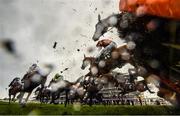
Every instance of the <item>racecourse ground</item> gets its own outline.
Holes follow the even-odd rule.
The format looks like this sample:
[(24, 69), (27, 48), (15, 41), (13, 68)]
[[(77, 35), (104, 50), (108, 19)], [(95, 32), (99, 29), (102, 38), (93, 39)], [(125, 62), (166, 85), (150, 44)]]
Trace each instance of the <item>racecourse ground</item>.
[(107, 106), (101, 105), (94, 105), (91, 107), (87, 105), (81, 105), (76, 103), (75, 105), (68, 105), (65, 109), (64, 105), (59, 105), (45, 104), (33, 103), (29, 103), (25, 106), (27, 107), (20, 107), (19, 104), (15, 103), (10, 104), (10, 105), (6, 102), (0, 102), (0, 115), (22, 115), (20, 114), (26, 115), (30, 114), (31, 115), (60, 115), (65, 114), (69, 115), (73, 114), (84, 115), (82, 114), (90, 115), (88, 114), (95, 115), (99, 115), (99, 114), (103, 115), (107, 114), (106, 115), (118, 114), (129, 115), (138, 114), (138, 115), (142, 114), (146, 114), (150, 115), (154, 114), (158, 115), (158, 114), (162, 115), (173, 114), (180, 114), (180, 110), (171, 106), (136, 106), (118, 105), (105, 105)]

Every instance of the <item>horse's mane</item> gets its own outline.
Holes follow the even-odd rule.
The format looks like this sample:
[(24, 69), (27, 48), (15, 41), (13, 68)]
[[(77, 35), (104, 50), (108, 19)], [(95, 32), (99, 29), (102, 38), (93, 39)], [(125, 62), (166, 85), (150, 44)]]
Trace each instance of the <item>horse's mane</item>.
[(10, 82), (9, 87), (14, 83), (12, 82), (19, 80), (21, 78), (17, 77), (15, 78)]

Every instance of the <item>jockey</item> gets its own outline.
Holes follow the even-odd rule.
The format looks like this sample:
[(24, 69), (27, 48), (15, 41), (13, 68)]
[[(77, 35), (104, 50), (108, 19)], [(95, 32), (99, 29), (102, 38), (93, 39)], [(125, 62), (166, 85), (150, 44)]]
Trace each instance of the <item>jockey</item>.
[(39, 70), (39, 66), (36, 64), (34, 64), (30, 67), (29, 68), (27, 72), (27, 74), (31, 74), (35, 72), (38, 72)]
[(64, 80), (64, 77), (58, 73), (54, 76), (53, 80), (56, 82), (62, 80)]
[(36, 65), (38, 64), (32, 64), (34, 65), (30, 66), (27, 72), (24, 76), (22, 80), (21, 78), (22, 83), (24, 79), (26, 79), (30, 78), (32, 74), (37, 73), (39, 73), (40, 70), (38, 66)]
[(99, 49), (104, 48), (96, 58), (96, 61), (100, 61), (102, 58), (106, 59), (110, 57), (110, 55), (109, 55), (112, 51), (113, 49), (117, 47), (117, 44), (113, 41), (110, 39), (105, 39), (98, 41), (98, 43), (96, 45), (96, 47), (101, 48)]

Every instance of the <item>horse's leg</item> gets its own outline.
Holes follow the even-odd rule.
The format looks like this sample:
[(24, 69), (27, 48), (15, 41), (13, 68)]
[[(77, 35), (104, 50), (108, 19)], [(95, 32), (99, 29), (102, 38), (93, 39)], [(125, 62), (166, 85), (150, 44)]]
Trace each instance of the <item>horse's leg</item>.
[(142, 101), (141, 97), (137, 96), (137, 97), (139, 100), (141, 107), (143, 105), (142, 102)]
[(43, 98), (42, 97), (44, 96), (40, 95), (39, 96), (39, 100), (42, 105), (43, 101)]
[(26, 92), (20, 92), (19, 97), (19, 102), (21, 105), (23, 97), (25, 93)]
[(25, 100), (25, 102), (26, 104), (28, 100), (32, 92), (33, 91), (29, 92)]
[(55, 97), (55, 92), (52, 92), (51, 95), (51, 100), (50, 104), (54, 103)]
[(87, 101), (88, 97), (88, 93), (87, 90), (84, 94), (83, 101)]
[(15, 102), (15, 99), (16, 95), (15, 93), (12, 99), (13, 102)]
[(10, 105), (11, 98), (11, 94), (9, 94), (9, 103)]
[(122, 93), (121, 96), (121, 105), (124, 105), (124, 99), (123, 96), (124, 98), (124, 93)]
[(65, 108), (68, 102), (68, 91), (66, 91), (66, 95), (65, 106)]
[(92, 105), (93, 100), (92, 102), (93, 96), (92, 94), (93, 93), (89, 94), (89, 100), (90, 98), (89, 105), (89, 106), (93, 106)]

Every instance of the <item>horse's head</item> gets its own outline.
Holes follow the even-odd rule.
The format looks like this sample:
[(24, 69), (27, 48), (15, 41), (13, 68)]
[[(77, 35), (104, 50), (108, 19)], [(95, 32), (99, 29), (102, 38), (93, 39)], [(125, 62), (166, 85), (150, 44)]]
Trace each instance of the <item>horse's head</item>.
[(95, 27), (95, 32), (92, 39), (95, 41), (97, 41), (103, 34), (107, 32), (109, 27), (116, 27), (118, 23), (118, 17), (119, 13), (118, 15), (114, 14), (111, 15), (106, 18), (102, 20), (101, 21), (101, 17), (102, 16), (98, 15), (98, 22)]
[(95, 27), (95, 31), (93, 37), (91, 38), (95, 41), (97, 41), (106, 31), (107, 33), (108, 28), (107, 23), (105, 21), (101, 20), (101, 16), (99, 14), (98, 16), (98, 22)]
[(92, 63), (95, 58), (91, 57), (86, 57), (84, 54), (83, 64), (82, 62), (81, 69), (83, 70), (89, 65)]
[(14, 78), (13, 81), (9, 84), (9, 88), (11, 86), (17, 86), (15, 85), (19, 84), (19, 82), (20, 78), (18, 77)]

